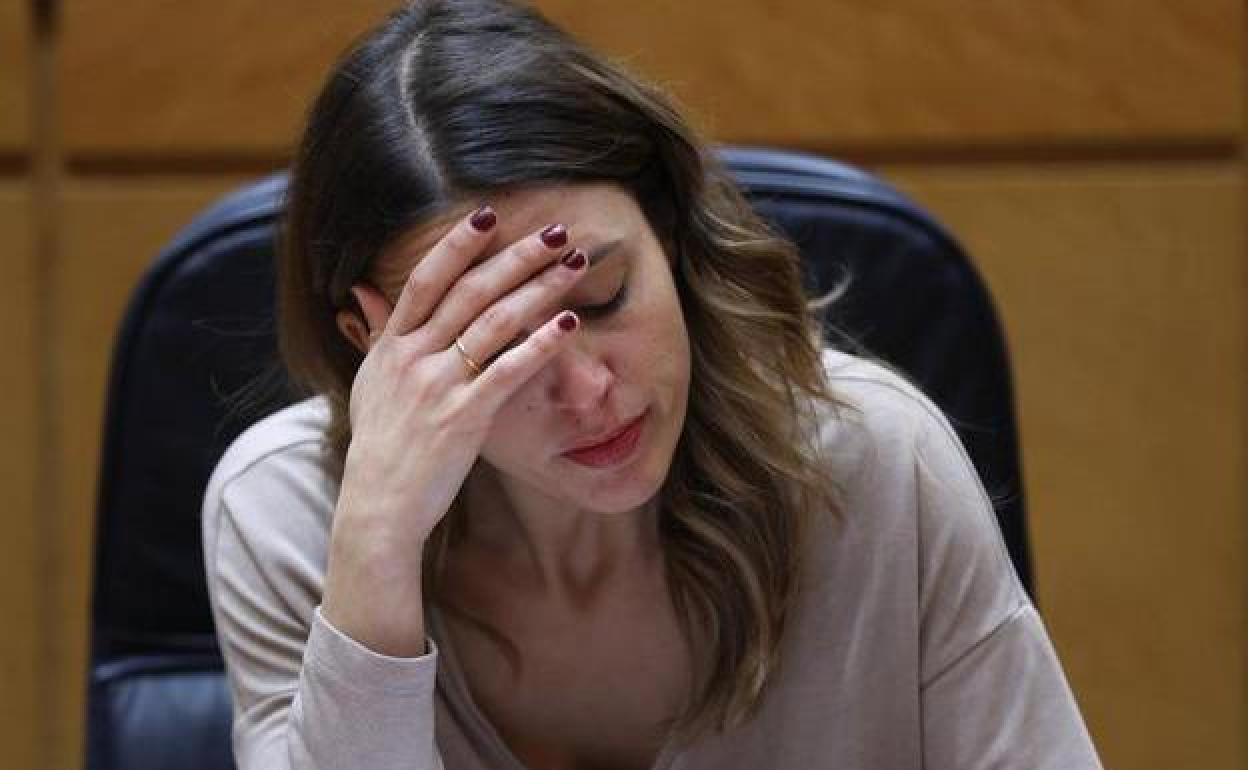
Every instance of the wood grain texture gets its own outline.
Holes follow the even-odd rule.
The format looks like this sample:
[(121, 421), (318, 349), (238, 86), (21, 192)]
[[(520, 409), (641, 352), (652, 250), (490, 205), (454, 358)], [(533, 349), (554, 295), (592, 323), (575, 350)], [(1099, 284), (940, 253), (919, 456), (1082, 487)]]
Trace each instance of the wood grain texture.
[(1236, 138), (1240, 117), (1238, 61), (1242, 7), (1233, 0), (1183, 4), (1154, 0), (1057, 0), (1050, 2), (983, 3), (978, 0), (923, 0), (811, 2), (807, 0), (720, 0), (711, 11), (700, 3), (647, 2), (622, 14), (619, 5), (605, 0), (547, 0), (541, 4), (551, 15), (601, 48), (634, 61), (668, 84), (706, 119), (716, 137), (730, 141), (830, 147), (1077, 143), (1200, 137)]
[(0, 233), (4, 233), (5, 247), (0, 262), (0, 328), (3, 332), (6, 365), (0, 368), (0, 392), (6, 394), (0, 405), (0, 488), (3, 492), (4, 536), (0, 540), (0, 617), (4, 618), (6, 632), (0, 635), (0, 745), (4, 746), (4, 764), (14, 767), (36, 767), (41, 754), (37, 736), (36, 715), (41, 712), (40, 593), (38, 586), (40, 543), (36, 506), (37, 458), (37, 333), (32, 327), (35, 314), (35, 269), (31, 235), (31, 216), (28, 186), (22, 179), (0, 179)]
[(243, 0), (179, 3), (145, 0), (120, 4), (95, 0), (77, 0), (65, 5), (61, 64), (64, 125), (67, 149), (72, 152), (197, 154), (227, 152), (285, 155), (292, 148), (309, 102), (336, 56), (360, 33), (398, 4), (379, 0), (345, 3), (334, 0), (281, 0), (259, 3)]
[(1246, 759), (1248, 612), (1245, 453), (1248, 310), (1241, 172), (1227, 166), (971, 169), (883, 170), (944, 219), (974, 254), (998, 300), (1010, 339), (1016, 371), (1028, 495), (1042, 608), (1106, 765), (1113, 768), (1242, 767)]
[(0, 2), (0, 152), (24, 152), (29, 142), (29, 83), (28, 64), (30, 39), (29, 2)]
[[(895, 2), (783, 0), (721, 0), (713, 5), (645, 0), (625, 7), (605, 0), (541, 0), (538, 7), (591, 43), (670, 87), (720, 140), (841, 148), (1129, 143), (1230, 142), (1239, 139), (1243, 5), (1233, 0), (1180, 3), (1163, 0), (1053, 0), (1043, 3), (984, 3), (977, 0), (899, 0)], [(292, 144), (304, 110), (336, 53), (394, 4), (377, 0), (347, 4), (333, 0), (193, 2), (78, 0), (65, 4), (62, 56), (62, 111), (68, 148), (74, 155), (285, 154)]]
[(68, 183), (64, 191), (62, 251), (53, 285), (65, 314), (55, 352), (63, 379), (63, 403), (58, 405), (61, 424), (59, 473), (62, 483), (62, 510), (57, 511), (55, 560), (61, 568), (45, 591), (48, 600), (56, 603), (60, 625), (58, 639), (51, 640), (53, 708), (57, 738), (48, 748), (52, 753), (50, 768), (81, 768), (84, 729), (83, 716), (88, 636), (88, 609), (92, 562), (94, 510), (105, 391), (114, 337), (130, 294), (143, 271), (169, 239), (203, 207), (243, 180), (222, 177), (201, 179), (94, 180)]

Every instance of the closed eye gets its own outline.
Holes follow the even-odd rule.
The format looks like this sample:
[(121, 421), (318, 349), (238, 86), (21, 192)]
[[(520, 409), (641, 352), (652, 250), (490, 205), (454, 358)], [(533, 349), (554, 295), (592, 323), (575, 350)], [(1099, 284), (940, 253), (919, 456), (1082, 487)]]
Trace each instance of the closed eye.
[(605, 303), (578, 307), (576, 312), (587, 320), (592, 320), (604, 318), (616, 312), (624, 303), (627, 297), (628, 283), (624, 282), (614, 296)]
[[(609, 316), (618, 310), (623, 305), (627, 298), (627, 282), (625, 282), (611, 299), (601, 304), (576, 307), (575, 312), (585, 320), (598, 320)], [(500, 355), (507, 352), (522, 342), (529, 336), (526, 332), (518, 335), (487, 361), (486, 366)]]

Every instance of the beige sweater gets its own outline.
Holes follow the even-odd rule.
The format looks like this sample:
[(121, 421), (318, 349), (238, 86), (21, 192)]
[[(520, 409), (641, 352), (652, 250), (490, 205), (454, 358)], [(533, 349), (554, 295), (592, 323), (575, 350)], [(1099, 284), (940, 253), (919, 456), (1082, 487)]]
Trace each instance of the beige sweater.
[[(783, 646), (783, 664), (756, 717), (742, 728), (662, 751), (653, 770), (812, 770), (1095, 768), (1101, 767), (1043, 625), (1012, 570), (987, 497), (959, 441), (937, 409), (903, 379), (879, 366), (831, 351), (824, 357), (832, 386), (839, 397), (857, 408), (826, 419), (819, 429), (832, 473), (844, 491), (844, 522), (818, 526), (802, 594)], [(327, 404), (319, 397), (289, 407), (254, 425), (231, 446), (213, 474), (204, 501), (203, 537), (209, 589), (235, 708), (233, 740), (239, 770), (524, 770), (471, 699), (436, 610), (429, 615), (430, 654), (405, 660), (377, 654), (334, 629), (318, 612), (338, 483), (323, 467)]]

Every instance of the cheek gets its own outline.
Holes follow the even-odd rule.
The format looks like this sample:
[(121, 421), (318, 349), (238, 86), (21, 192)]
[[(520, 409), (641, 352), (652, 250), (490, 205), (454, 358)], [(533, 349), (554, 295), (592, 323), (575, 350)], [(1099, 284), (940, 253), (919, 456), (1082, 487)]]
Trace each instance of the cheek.
[(679, 298), (673, 286), (669, 284), (660, 287), (653, 294), (654, 299), (646, 307), (637, 308), (646, 325), (645, 344), (641, 346), (648, 358), (667, 360), (667, 368), (687, 370), (689, 365), (689, 342)]
[(542, 432), (540, 422), (541, 409), (537, 399), (540, 375), (526, 383), (503, 404), (495, 415), (492, 427), (485, 440), (482, 455), (499, 457), (525, 453), (527, 446), (530, 453), (534, 438)]

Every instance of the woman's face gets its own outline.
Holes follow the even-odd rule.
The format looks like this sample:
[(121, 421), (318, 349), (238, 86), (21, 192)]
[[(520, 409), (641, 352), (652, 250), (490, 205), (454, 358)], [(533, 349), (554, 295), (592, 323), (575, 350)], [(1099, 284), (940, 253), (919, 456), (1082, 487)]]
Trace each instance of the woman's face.
[(590, 256), (590, 269), (567, 294), (562, 305), (544, 309), (530, 321), (531, 330), (563, 308), (574, 309), (582, 323), (571, 343), (506, 402), (497, 415), (481, 454), (508, 493), (604, 514), (633, 510), (653, 498), (667, 473), (685, 420), (690, 374), (688, 338), (667, 255), (632, 195), (613, 184), (542, 187), (502, 193), (487, 199), (499, 215), (492, 247), (497, 250), (552, 223), (568, 227), (568, 250), (576, 246)]

